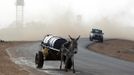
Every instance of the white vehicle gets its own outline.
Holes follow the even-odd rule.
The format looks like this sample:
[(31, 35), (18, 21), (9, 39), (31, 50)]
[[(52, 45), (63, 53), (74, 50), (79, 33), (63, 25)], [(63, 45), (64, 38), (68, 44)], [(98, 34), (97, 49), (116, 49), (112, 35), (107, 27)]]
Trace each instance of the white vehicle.
[(100, 42), (103, 42), (103, 36), (104, 32), (103, 34), (102, 30), (98, 29), (92, 29), (89, 39), (90, 39), (90, 41), (96, 40)]

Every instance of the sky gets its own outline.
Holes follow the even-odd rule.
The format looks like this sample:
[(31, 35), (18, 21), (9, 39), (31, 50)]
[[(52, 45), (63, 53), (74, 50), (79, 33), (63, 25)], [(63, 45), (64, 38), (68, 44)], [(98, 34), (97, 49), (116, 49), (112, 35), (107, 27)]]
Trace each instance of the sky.
[[(92, 19), (97, 19), (105, 16), (109, 16), (118, 15), (120, 19), (119, 21), (125, 20), (131, 23), (133, 23), (128, 20), (130, 19), (134, 19), (132, 18), (134, 15), (134, 1), (132, 0), (25, 0), (25, 4), (24, 11), (25, 21), (39, 20), (45, 17), (54, 17), (52, 16), (56, 14), (60, 14), (59, 12), (63, 11), (63, 12), (68, 9), (72, 11), (74, 14), (79, 15), (79, 14), (83, 16), (84, 17), (84, 21), (90, 21)], [(15, 6), (16, 0), (1, 0), (0, 3), (0, 10), (1, 8), (0, 15), (0, 28), (8, 26), (10, 24), (15, 21), (16, 11)], [(121, 16), (117, 14), (122, 14), (120, 13), (124, 14), (125, 15)]]
[[(105, 36), (116, 38), (130, 39), (133, 40), (134, 36), (132, 37), (130, 32), (133, 32), (134, 24), (134, 0), (25, 0), (24, 11), (24, 23), (25, 29), (24, 29), (19, 32), (19, 28), (13, 29), (14, 24), (15, 26), (16, 14), (16, 8), (15, 3), (16, 5), (16, 0), (1, 0), (0, 3), (0, 38), (6, 39), (9, 40), (16, 40), (14, 39), (21, 40), (29, 40), (41, 39), (42, 35), (49, 33), (57, 34), (62, 35), (69, 35), (67, 34), (78, 35), (89, 36), (89, 28), (98, 27), (99, 27), (104, 30)], [(80, 20), (77, 20), (79, 16)], [(36, 31), (37, 29), (38, 27), (38, 31)], [(10, 39), (9, 37), (8, 35), (10, 35)], [(82, 26), (77, 26), (80, 25)]]

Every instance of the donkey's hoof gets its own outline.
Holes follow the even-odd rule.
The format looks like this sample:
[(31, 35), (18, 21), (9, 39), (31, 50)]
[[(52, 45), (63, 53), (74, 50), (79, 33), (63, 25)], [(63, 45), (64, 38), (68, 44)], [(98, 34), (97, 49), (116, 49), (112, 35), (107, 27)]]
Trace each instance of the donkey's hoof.
[(65, 72), (68, 72), (68, 69), (65, 69)]
[(75, 70), (73, 70), (73, 73), (75, 73)]
[(60, 71), (62, 69), (61, 65), (60, 67)]

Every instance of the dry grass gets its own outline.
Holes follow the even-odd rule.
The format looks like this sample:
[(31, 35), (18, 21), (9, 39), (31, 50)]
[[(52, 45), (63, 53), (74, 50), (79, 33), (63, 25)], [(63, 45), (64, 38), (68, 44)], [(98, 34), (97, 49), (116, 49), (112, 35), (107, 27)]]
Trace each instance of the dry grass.
[(134, 41), (124, 40), (114, 39), (110, 39), (112, 40), (107, 40), (103, 42), (105, 43), (95, 43), (91, 45), (88, 47), (89, 49), (94, 51), (97, 52), (110, 56), (125, 60), (131, 61), (134, 62)]

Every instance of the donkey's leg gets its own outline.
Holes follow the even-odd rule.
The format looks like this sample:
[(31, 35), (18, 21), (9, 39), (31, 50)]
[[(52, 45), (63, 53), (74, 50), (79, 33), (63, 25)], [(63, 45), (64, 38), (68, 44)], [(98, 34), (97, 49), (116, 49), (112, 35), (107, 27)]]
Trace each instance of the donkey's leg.
[(68, 67), (68, 62), (67, 64), (68, 60), (68, 56), (66, 56), (65, 63), (65, 69), (66, 73), (68, 70), (67, 65)]
[(63, 57), (63, 53), (61, 53), (61, 60), (59, 61), (61, 61), (60, 65), (60, 69), (62, 69), (62, 63)]
[(75, 73), (74, 62), (74, 55), (71, 59), (72, 61), (73, 69), (73, 73)]

